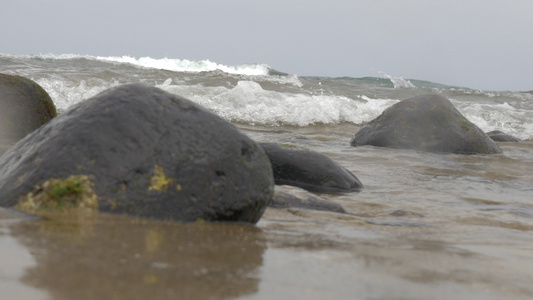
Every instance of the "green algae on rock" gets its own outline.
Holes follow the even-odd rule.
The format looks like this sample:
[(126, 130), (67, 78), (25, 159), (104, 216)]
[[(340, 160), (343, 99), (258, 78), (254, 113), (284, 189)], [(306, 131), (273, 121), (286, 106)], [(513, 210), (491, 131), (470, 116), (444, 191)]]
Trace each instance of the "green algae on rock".
[(64, 179), (52, 178), (47, 180), (41, 184), (36, 185), (33, 190), (29, 192), (25, 195), (19, 198), (15, 208), (28, 213), (38, 213), (43, 210), (52, 210), (79, 209), (92, 212), (98, 210), (98, 204), (97, 197), (93, 189), (93, 184), (90, 176), (84, 175), (72, 175)]

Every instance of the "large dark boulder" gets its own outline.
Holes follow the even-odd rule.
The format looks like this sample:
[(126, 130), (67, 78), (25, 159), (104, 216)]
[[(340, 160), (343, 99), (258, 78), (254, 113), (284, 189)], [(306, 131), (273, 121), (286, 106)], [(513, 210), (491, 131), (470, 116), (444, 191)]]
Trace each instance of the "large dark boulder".
[(333, 193), (358, 191), (364, 187), (357, 177), (345, 168), (340, 166), (330, 158), (322, 154), (312, 151), (286, 147), (278, 144), (268, 143), (260, 143), (261, 147), (263, 148), (270, 159), (276, 184), (281, 185), (289, 185), (299, 187), (311, 191), (316, 192)]
[(39, 85), (33, 81), (24, 77), (4, 74), (0, 74), (0, 139), (8, 139), (17, 141), (44, 124), (56, 116), (56, 109), (54, 104), (47, 92)]
[(387, 109), (379, 116), (367, 124), (357, 132), (351, 142), (352, 146), (370, 145), (384, 147), (412, 149), (440, 153), (473, 154), (497, 154), (502, 153), (501, 149), (479, 128), (464, 117), (447, 98), (437, 95), (423, 95), (404, 100), (395, 104)]
[(513, 136), (497, 130), (495, 130), (493, 131), (487, 132), (487, 134), (492, 140), (500, 142), (521, 142), (521, 140)]
[(272, 197), (274, 184), (269, 160), (260, 146), (239, 131), (235, 126), (192, 102), (159, 89), (138, 84), (133, 84), (110, 89), (90, 99), (80, 102), (19, 142), (0, 158), (0, 206), (14, 206), (25, 211), (36, 212), (51, 207), (67, 208), (72, 207), (143, 217), (184, 221), (232, 221), (257, 222)]

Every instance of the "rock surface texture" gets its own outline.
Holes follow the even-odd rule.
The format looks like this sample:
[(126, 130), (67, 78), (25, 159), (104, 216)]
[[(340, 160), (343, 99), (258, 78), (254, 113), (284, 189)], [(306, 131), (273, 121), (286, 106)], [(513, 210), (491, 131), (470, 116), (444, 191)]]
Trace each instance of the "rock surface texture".
[(90, 99), (81, 102), (23, 139), (0, 158), (0, 205), (19, 207), (26, 211), (34, 212), (51, 207), (79, 207), (105, 212), (152, 218), (182, 221), (241, 221), (254, 223), (258, 221), (272, 197), (274, 188), (271, 165), (262, 148), (242, 133), (233, 125), (190, 101), (159, 89), (138, 84), (131, 84), (110, 89)]

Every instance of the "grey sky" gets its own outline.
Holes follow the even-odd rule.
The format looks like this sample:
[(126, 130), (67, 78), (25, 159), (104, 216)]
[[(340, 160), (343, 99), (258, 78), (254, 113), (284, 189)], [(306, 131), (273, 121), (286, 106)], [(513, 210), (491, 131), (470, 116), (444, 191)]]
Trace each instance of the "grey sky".
[(533, 0), (488, 1), (484, 0), (323, 0), (184, 0), (176, 1), (154, 0), (92, 0), (78, 1), (56, 0), (5, 0), (0, 11), (0, 53), (15, 54), (37, 54), (42, 53), (114, 56), (129, 55), (199, 60), (206, 59), (222, 64), (265, 63), (278, 70), (299, 75), (338, 76), (380, 76), (379, 70), (392, 75), (488, 90), (533, 90)]

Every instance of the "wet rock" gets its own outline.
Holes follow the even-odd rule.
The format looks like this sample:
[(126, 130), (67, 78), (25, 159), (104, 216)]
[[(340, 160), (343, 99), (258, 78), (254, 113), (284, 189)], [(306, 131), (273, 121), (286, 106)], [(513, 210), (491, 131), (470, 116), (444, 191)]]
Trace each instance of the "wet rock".
[(287, 185), (296, 186), (310, 191), (317, 192), (332, 193), (357, 191), (363, 188), (362, 184), (354, 174), (339, 165), (327, 156), (313, 151), (298, 149), (293, 149), (276, 144), (268, 143), (260, 143), (261, 146), (269, 157), (272, 165), (275, 183), (279, 185)]
[[(104, 215), (97, 218), (57, 218), (53, 221), (19, 222), (1, 227), (2, 235), (0, 239), (2, 254), (10, 259), (28, 263), (19, 263), (13, 267), (6, 262), (6, 257), (2, 262), (2, 300), (58, 299), (67, 300), (138, 300), (151, 299), (158, 300), (235, 299), (257, 294), (261, 279), (254, 275), (261, 272), (265, 262), (264, 254), (270, 246), (262, 229), (252, 226), (245, 226), (238, 224), (170, 224), (151, 220), (133, 221), (123, 217)], [(12, 277), (5, 276), (8, 267), (12, 273), (19, 270), (24, 276), (25, 287), (21, 285), (20, 290), (40, 289), (44, 293), (12, 292), (6, 297), (7, 291), (17, 290), (9, 281)], [(22, 257), (16, 251), (22, 251)]]
[(17, 141), (44, 124), (56, 116), (56, 109), (54, 104), (47, 92), (39, 85), (30, 79), (20, 76), (9, 75), (0, 73), (0, 139), (4, 140)]
[(399, 102), (387, 109), (379, 116), (367, 124), (357, 132), (351, 142), (352, 146), (370, 145), (384, 147), (411, 149), (440, 153), (473, 154), (497, 154), (502, 153), (501, 149), (479, 128), (464, 117), (452, 104), (448, 99), (438, 95), (422, 95)]
[(513, 136), (497, 130), (493, 131), (487, 132), (487, 134), (492, 140), (500, 142), (521, 142), (521, 140)]
[(8, 207), (14, 206), (25, 211), (37, 212), (48, 208), (75, 207), (142, 217), (183, 221), (232, 221), (257, 222), (272, 197), (274, 184), (269, 160), (260, 146), (243, 134), (230, 123), (185, 99), (165, 92), (159, 89), (138, 84), (133, 84), (110, 89), (90, 99), (81, 102), (32, 133), (6, 152), (0, 159), (0, 205)]
[(275, 187), (274, 196), (269, 206), (276, 208), (298, 208), (302, 209), (326, 211), (341, 213), (346, 213), (343, 207), (338, 204), (315, 195), (297, 187), (287, 186), (280, 186), (276, 185)]

